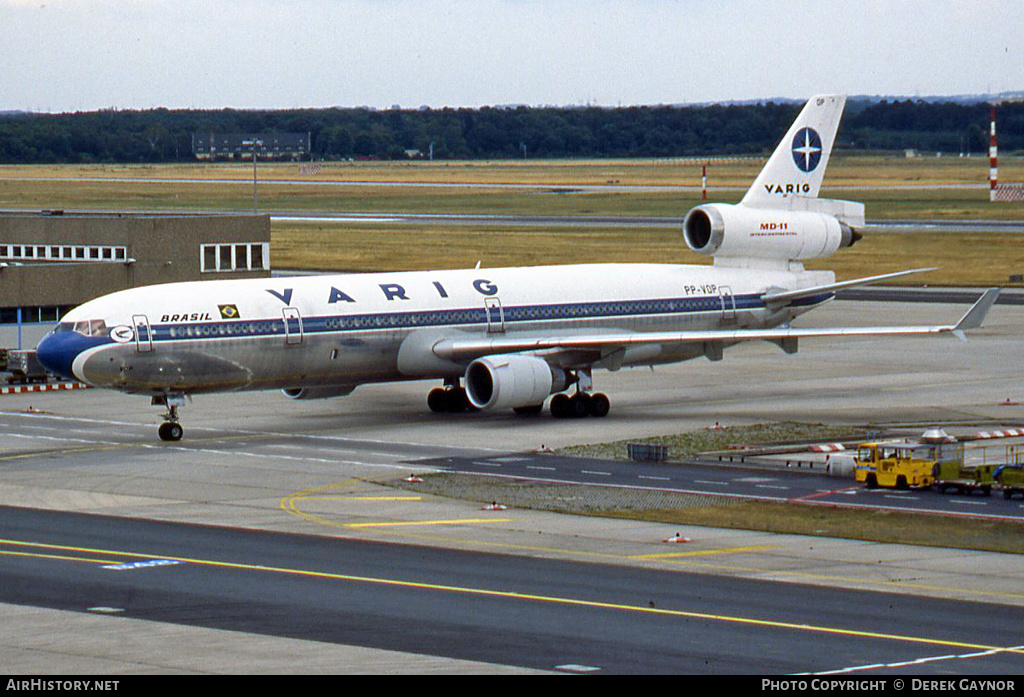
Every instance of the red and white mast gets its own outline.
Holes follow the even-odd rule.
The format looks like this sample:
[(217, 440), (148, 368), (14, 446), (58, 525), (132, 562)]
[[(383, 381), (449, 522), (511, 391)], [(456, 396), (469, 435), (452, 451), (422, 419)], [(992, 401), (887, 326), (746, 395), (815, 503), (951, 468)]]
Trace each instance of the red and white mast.
[(997, 148), (996, 125), (996, 111), (994, 105), (990, 110), (990, 141), (989, 146), (990, 168), (990, 201), (996, 201), (997, 197)]

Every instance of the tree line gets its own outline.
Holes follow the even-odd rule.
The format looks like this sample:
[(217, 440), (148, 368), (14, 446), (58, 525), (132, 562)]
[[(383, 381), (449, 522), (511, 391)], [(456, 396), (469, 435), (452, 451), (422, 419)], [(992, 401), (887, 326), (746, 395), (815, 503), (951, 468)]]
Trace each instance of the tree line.
[[(311, 134), (312, 158), (329, 160), (351, 158), (402, 159), (411, 156), (457, 159), (664, 157), (768, 153), (801, 109), (801, 104), (767, 102), (753, 105), (660, 106), (612, 108), (588, 107), (559, 108), (541, 107), (378, 110), (351, 108), (284, 110), (109, 110), (61, 114), (0, 113), (0, 163), (154, 163), (191, 161), (193, 133), (243, 133), (298, 132)], [(838, 138), (838, 150), (904, 150), (985, 153), (988, 147), (989, 105), (913, 100), (874, 101), (850, 100)], [(999, 143), (1003, 152), (1024, 151), (1024, 103), (1005, 103), (998, 110)]]

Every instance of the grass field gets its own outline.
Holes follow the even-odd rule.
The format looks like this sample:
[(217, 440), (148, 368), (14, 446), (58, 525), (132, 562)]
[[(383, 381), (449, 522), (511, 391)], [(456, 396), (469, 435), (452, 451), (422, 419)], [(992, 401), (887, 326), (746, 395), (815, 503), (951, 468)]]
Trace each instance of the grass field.
[[(258, 163), (258, 178), (265, 181), (352, 182), (459, 184), (493, 183), (560, 186), (617, 184), (630, 186), (701, 185), (702, 168), (706, 165), (710, 186), (749, 186), (766, 160), (761, 156), (646, 159), (621, 159), (464, 161), (320, 162), (316, 173), (304, 172), (301, 165), (293, 163)], [(906, 158), (901, 154), (849, 154), (840, 152), (832, 155), (825, 184), (836, 187), (878, 184), (982, 185), (988, 183), (988, 156)], [(228, 180), (252, 183), (252, 163), (198, 163), (158, 165), (0, 165), (0, 179), (64, 177), (70, 179), (115, 179), (132, 178), (152, 180), (171, 179)], [(1004, 156), (1000, 161), (1001, 180), (1024, 182), (1024, 158)]]
[(776, 533), (853, 539), (889, 543), (921, 545), (1019, 554), (1024, 552), (1024, 522), (941, 516), (897, 511), (847, 508), (837, 506), (730, 499), (718, 496), (609, 488), (581, 487), (575, 485), (484, 477), (443, 473), (423, 475), (413, 484), (402, 478), (381, 482), (396, 488), (482, 503), (497, 501), (514, 508), (662, 523), (678, 531), (678, 525), (752, 530)]
[[(454, 498), (483, 502), (499, 501), (513, 507), (655, 522), (673, 526), (689, 525), (754, 530), (786, 534), (797, 534), (1024, 554), (1024, 522), (962, 517), (945, 517), (919, 513), (737, 499), (705, 494), (682, 493), (640, 489), (581, 488), (576, 485), (442, 473), (420, 477), (423, 481), (412, 484), (403, 479), (388, 480), (387, 485)], [(768, 445), (782, 442), (844, 440), (862, 438), (868, 427), (785, 422), (702, 430), (666, 436), (559, 448), (558, 455), (625, 460), (628, 441), (668, 446), (672, 460), (684, 460), (700, 452), (718, 451), (741, 445)]]
[[(628, 187), (700, 186), (702, 166), (708, 162), (709, 199), (735, 203), (763, 165), (763, 157), (725, 159), (436, 162), (369, 162), (323, 163), (315, 175), (295, 164), (259, 164), (258, 203), (260, 210), (379, 214), (383, 213), (566, 216), (643, 216), (678, 221), (700, 200), (699, 190), (637, 188)], [(537, 227), (472, 225), (273, 222), (272, 255), (276, 268), (359, 271), (466, 267), (473, 265), (496, 266), (611, 261), (711, 262), (688, 251), (674, 222), (663, 228), (568, 226)], [(176, 210), (252, 211), (252, 168), (249, 163), (177, 165), (0, 166), (0, 207), (43, 209)], [(988, 158), (875, 156), (837, 154), (833, 158), (826, 180), (826, 196), (864, 201), (869, 219), (985, 219), (1024, 220), (1024, 203), (989, 203), (986, 185)], [(909, 231), (868, 234), (857, 246), (806, 266), (834, 269), (841, 279), (924, 266), (940, 266), (943, 270), (912, 281), (936, 285), (1006, 284), (1010, 275), (1024, 273), (1024, 238), (1015, 233)], [(1024, 159), (1006, 157), (999, 168), (1003, 181), (1024, 181)]]
[[(424, 270), (435, 268), (470, 268), (478, 262), (484, 267), (602, 262), (648, 262), (710, 264), (712, 259), (689, 251), (677, 229), (625, 228), (592, 228), (569, 230), (527, 227), (510, 229), (493, 226), (366, 225), (307, 223), (286, 223), (272, 226), (274, 265), (280, 268), (357, 271)], [(969, 232), (926, 232), (876, 233), (829, 258), (806, 263), (808, 269), (831, 269), (843, 280), (914, 268), (937, 266), (939, 270), (900, 282), (946, 286), (1019, 285), (1007, 282), (1011, 274), (1024, 274), (1024, 234)]]

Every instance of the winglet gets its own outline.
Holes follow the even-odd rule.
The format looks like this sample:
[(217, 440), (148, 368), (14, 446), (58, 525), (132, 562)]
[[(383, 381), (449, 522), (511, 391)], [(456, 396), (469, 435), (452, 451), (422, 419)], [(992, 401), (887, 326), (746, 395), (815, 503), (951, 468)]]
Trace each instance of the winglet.
[(989, 288), (983, 294), (963, 316), (957, 324), (952, 329), (954, 335), (965, 341), (964, 330), (980, 328), (989, 311), (1001, 292), (1001, 288)]

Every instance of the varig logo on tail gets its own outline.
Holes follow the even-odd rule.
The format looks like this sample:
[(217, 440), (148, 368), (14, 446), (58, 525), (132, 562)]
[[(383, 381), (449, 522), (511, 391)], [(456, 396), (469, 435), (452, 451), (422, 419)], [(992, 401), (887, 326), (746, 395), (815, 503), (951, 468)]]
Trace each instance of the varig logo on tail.
[(817, 199), (837, 134), (845, 99), (842, 95), (822, 95), (809, 100), (781, 140), (762, 170), (740, 202), (744, 205), (770, 208), (792, 206), (791, 197), (797, 196), (803, 199)]
[(810, 127), (803, 127), (795, 136), (792, 145), (792, 153), (795, 164), (803, 172), (810, 173), (818, 166), (822, 153), (822, 142), (818, 133)]

